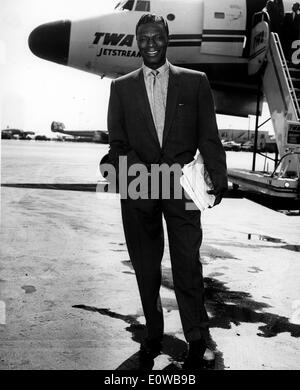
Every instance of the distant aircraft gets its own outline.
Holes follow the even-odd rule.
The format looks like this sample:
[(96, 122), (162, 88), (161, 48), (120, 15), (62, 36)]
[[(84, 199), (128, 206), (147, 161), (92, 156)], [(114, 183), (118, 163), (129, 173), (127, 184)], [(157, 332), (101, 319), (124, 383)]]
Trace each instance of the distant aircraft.
[(16, 138), (24, 140), (29, 139), (31, 139), (32, 138), (27, 136), (32, 135), (36, 134), (35, 133), (31, 131), (25, 131), (18, 129), (12, 129), (9, 128), (1, 130), (1, 138), (4, 139), (9, 139)]
[(93, 141), (94, 142), (104, 143), (108, 143), (108, 132), (103, 130), (63, 130), (65, 129), (65, 125), (61, 122), (57, 122), (53, 121), (51, 125), (51, 131), (53, 132), (57, 132), (68, 135), (71, 135), (75, 137), (82, 137), (85, 139), (89, 139)]
[[(37, 27), (29, 36), (29, 46), (32, 52), (41, 58), (105, 77), (114, 78), (138, 68), (141, 64), (141, 57), (139, 53), (135, 36), (135, 25), (144, 12), (152, 12), (165, 17), (169, 24), (170, 38), (168, 57), (172, 64), (206, 72), (213, 89), (217, 113), (237, 116), (260, 115), (262, 102), (261, 95), (264, 94), (269, 106), (281, 163), (278, 175), (282, 177), (294, 178), (294, 182), (283, 182), (284, 194), (292, 188), (293, 196), (300, 196), (299, 174), (300, 158), (300, 71), (297, 66), (300, 62), (300, 40), (296, 39), (287, 44), (293, 48), (292, 58), (287, 59), (283, 49), (286, 45), (285, 37), (273, 31), (281, 32), (285, 14), (291, 12), (293, 0), (274, 0), (275, 10), (266, 12), (266, 0), (158, 0), (129, 0), (118, 2), (113, 13), (75, 21), (66, 20), (47, 23)], [(263, 177), (263, 185), (269, 187), (276, 177), (275, 172), (272, 179)], [(250, 174), (243, 178), (243, 185), (247, 181), (256, 180), (256, 176)], [(263, 186), (255, 182), (253, 187)], [(255, 162), (252, 168), (255, 172)]]

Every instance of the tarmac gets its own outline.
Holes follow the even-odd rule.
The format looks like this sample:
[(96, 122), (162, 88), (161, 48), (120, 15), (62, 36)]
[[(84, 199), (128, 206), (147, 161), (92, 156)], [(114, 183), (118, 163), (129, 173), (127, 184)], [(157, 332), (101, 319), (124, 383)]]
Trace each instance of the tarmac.
[[(136, 368), (136, 353), (145, 334), (144, 320), (135, 278), (126, 248), (121, 220), (119, 201), (114, 195), (104, 197), (93, 191), (72, 191), (65, 189), (1, 187), (1, 213), (0, 316), (0, 370), (23, 370), (115, 370)], [(201, 252), (206, 291), (206, 305), (210, 319), (211, 342), (216, 354), (215, 370), (299, 370), (300, 354), (300, 255), (300, 215), (287, 216), (242, 197), (224, 199), (220, 205), (203, 212), (202, 221), (204, 236)], [(186, 349), (173, 288), (167, 241), (162, 267), (163, 281), (161, 292), (165, 321), (165, 333), (162, 354), (155, 359), (155, 370), (173, 369), (182, 359)]]

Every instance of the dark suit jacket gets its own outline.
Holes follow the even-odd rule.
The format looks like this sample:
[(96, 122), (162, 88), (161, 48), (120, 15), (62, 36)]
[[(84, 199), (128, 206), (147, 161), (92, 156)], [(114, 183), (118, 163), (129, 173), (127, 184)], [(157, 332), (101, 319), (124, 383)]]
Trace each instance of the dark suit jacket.
[(160, 146), (152, 116), (144, 80), (142, 68), (129, 74), (112, 81), (108, 113), (108, 125), (110, 149), (109, 154), (109, 160), (117, 169), (119, 156), (127, 155), (129, 166), (135, 163), (142, 163), (148, 167), (152, 164), (159, 163), (166, 163), (170, 165), (177, 162), (182, 166), (192, 161), (198, 148), (203, 157), (205, 165), (216, 189), (227, 190), (227, 179), (226, 158), (224, 150), (219, 138), (212, 95), (207, 78), (204, 73), (181, 68), (170, 65), (165, 123), (162, 148)]
[(295, 17), (293, 21), (293, 14), (291, 11), (290, 13), (286, 13), (284, 18), (283, 25), (283, 33), (284, 37), (282, 37), (286, 39), (290, 42), (291, 41), (298, 40), (300, 37), (299, 38), (300, 24), (300, 16), (298, 13)]

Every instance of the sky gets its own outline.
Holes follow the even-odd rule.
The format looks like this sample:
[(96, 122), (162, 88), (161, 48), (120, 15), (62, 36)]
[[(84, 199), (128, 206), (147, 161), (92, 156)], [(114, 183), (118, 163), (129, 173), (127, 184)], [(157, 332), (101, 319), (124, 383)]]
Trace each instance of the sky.
[[(74, 20), (109, 12), (114, 8), (116, 1), (107, 0), (1, 0), (0, 29), (0, 125), (2, 130), (7, 127), (33, 131), (37, 134), (53, 135), (49, 129), (53, 120), (65, 123), (66, 129), (88, 130), (107, 130), (106, 122), (109, 91), (111, 80), (94, 75), (68, 67), (43, 60), (33, 55), (30, 50), (27, 42), (30, 32), (39, 25), (52, 21), (66, 19)], [(219, 128), (230, 128), (255, 129), (255, 117), (241, 118), (217, 115)], [(265, 107), (263, 117), (268, 118), (268, 111)], [(269, 130), (272, 128), (266, 126), (262, 130)]]

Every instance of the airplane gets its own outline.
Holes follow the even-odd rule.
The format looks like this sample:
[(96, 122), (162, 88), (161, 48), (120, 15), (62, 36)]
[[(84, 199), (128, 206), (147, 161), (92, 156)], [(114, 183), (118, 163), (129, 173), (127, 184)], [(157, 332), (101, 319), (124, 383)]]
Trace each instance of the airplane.
[(52, 132), (56, 132), (67, 135), (70, 135), (76, 138), (79, 137), (95, 142), (102, 143), (108, 143), (108, 132), (103, 130), (63, 130), (65, 129), (65, 125), (61, 122), (53, 121), (51, 125), (51, 130)]
[[(81, 20), (67, 20), (50, 22), (39, 26), (32, 31), (28, 40), (31, 51), (40, 58), (104, 77), (115, 78), (134, 70), (141, 66), (142, 61), (135, 37), (135, 26), (142, 14), (149, 12), (161, 15), (169, 22), (170, 40), (167, 55), (169, 61), (175, 65), (202, 71), (207, 74), (214, 94), (216, 113), (238, 116), (256, 115), (256, 131), (259, 127), (258, 118), (261, 113), (264, 94), (269, 106), (280, 158), (280, 165), (275, 161), (276, 168), (271, 176), (264, 172), (258, 174), (255, 170), (255, 149), (252, 171), (246, 172), (230, 171), (229, 178), (235, 187), (248, 187), (270, 195), (300, 198), (299, 172), (300, 160), (300, 110), (299, 106), (300, 92), (300, 70), (296, 68), (300, 62), (300, 39), (293, 42), (293, 62), (288, 66), (278, 33), (271, 31), (270, 15), (266, 11), (266, 0), (187, 0), (183, 2), (176, 0), (125, 0), (118, 2), (113, 12)], [(281, 20), (292, 8), (293, 0), (274, 0)]]
[(25, 131), (18, 129), (12, 129), (9, 128), (1, 130), (1, 138), (4, 139), (14, 139), (27, 140), (31, 139), (30, 135), (34, 135), (35, 133), (32, 131)]

